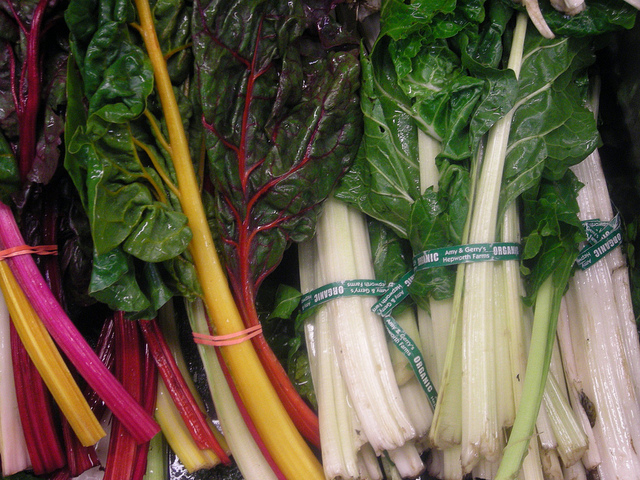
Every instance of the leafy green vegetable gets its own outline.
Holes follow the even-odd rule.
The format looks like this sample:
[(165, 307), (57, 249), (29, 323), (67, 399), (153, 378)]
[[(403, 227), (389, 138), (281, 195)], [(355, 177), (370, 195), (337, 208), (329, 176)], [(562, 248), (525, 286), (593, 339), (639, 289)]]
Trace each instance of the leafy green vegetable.
[(623, 28), (628, 29), (634, 25), (637, 11), (632, 5), (614, 0), (590, 0), (586, 9), (582, 12), (574, 16), (565, 15), (555, 10), (547, 0), (539, 1), (541, 10), (552, 31), (558, 36), (587, 37), (619, 30)]
[[(356, 163), (343, 179), (336, 196), (386, 224), (402, 237), (410, 240), (414, 253), (439, 246), (460, 244), (467, 215), (470, 190), (470, 164), (482, 137), (496, 120), (505, 114), (515, 101), (517, 84), (513, 72), (499, 68), (502, 55), (502, 36), (513, 11), (498, 3), (492, 7), (485, 23), (479, 24), (485, 17), (484, 10), (473, 3), (458, 5), (458, 15), (468, 19), (453, 38), (434, 39), (416, 26), (407, 29), (408, 37), (400, 37), (400, 21), (389, 37), (380, 37), (371, 54), (363, 59), (363, 90), (362, 108), (365, 115), (365, 135)], [(438, 141), (442, 145), (438, 160), (440, 180), (437, 190), (420, 193), (419, 177), (418, 129)], [(453, 293), (454, 271), (448, 267), (418, 272), (411, 288), (417, 298), (426, 299), (430, 294), (439, 299), (450, 297)], [(397, 10), (383, 11), (383, 31), (386, 20), (395, 25)], [(430, 19), (421, 19), (426, 25)]]
[[(135, 20), (135, 12), (130, 2), (72, 2), (64, 15), (71, 33), (74, 64), (69, 69), (69, 91), (70, 112), (66, 135), (68, 139), (65, 166), (71, 175), (89, 217), (94, 243), (94, 267), (90, 287), (90, 294), (114, 309), (127, 311), (130, 316), (150, 318), (173, 294), (194, 295), (199, 289), (187, 249), (192, 236), (174, 190), (175, 180), (166, 144), (162, 117), (158, 102), (153, 93), (153, 72), (140, 38), (132, 25)], [(159, 2), (155, 11), (163, 47), (168, 54), (178, 52), (171, 63), (176, 88), (188, 93), (191, 70), (188, 54), (182, 49), (189, 41), (189, 26), (178, 20), (190, 17), (190, 8), (186, 2)], [(199, 122), (186, 95), (181, 95), (183, 120), (197, 130)]]
[[(529, 293), (528, 302), (533, 303), (536, 292), (545, 279), (552, 275), (561, 275), (555, 272), (569, 272), (579, 252), (578, 245), (586, 238), (583, 227), (578, 218), (579, 209), (576, 198), (578, 190), (582, 187), (570, 170), (559, 181), (544, 181), (537, 187), (528, 191), (523, 194), (523, 224), (525, 235), (523, 249), (523, 271), (528, 275)], [(563, 279), (559, 278), (560, 292), (564, 294)]]

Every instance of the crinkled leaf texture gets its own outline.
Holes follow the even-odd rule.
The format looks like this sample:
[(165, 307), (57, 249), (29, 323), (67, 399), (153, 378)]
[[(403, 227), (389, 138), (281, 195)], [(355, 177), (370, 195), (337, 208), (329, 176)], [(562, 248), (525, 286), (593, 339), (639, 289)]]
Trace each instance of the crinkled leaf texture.
[(594, 60), (591, 41), (567, 37), (547, 40), (536, 34), (530, 27), (525, 45), (525, 57), (519, 82), (519, 90), (515, 113), (512, 122), (504, 169), (501, 202), (503, 208), (528, 189), (535, 188), (543, 177), (552, 181), (561, 179), (570, 166), (580, 162), (596, 148), (599, 138), (593, 113), (586, 106), (586, 69)]
[(570, 169), (561, 179), (555, 180), (542, 179), (539, 185), (523, 194), (523, 230), (525, 234), (522, 271), (527, 275), (527, 303), (533, 304), (539, 287), (549, 276), (553, 276), (555, 285), (563, 294), (568, 279), (565, 272), (571, 272), (579, 251), (580, 242), (586, 239), (583, 227), (578, 217), (579, 207), (577, 200), (577, 193), (582, 186)]
[[(154, 94), (153, 72), (141, 39), (129, 25), (136, 18), (131, 2), (103, 0), (94, 2), (72, 1), (65, 17), (70, 28), (74, 63), (69, 67), (69, 114), (66, 128), (68, 141), (65, 165), (73, 180), (89, 217), (94, 244), (94, 266), (90, 288), (91, 295), (113, 308), (125, 311), (132, 317), (151, 317), (174, 294), (192, 295), (199, 291), (195, 273), (186, 250), (192, 235), (178, 200), (164, 182), (158, 168), (175, 184), (175, 178), (169, 155), (152, 123), (165, 135), (159, 103)], [(160, 35), (165, 51), (176, 49), (178, 40), (188, 41), (188, 27), (175, 19), (191, 17), (181, 1), (173, 1), (173, 14), (164, 1), (157, 11)], [(186, 66), (174, 65), (178, 83), (187, 79)], [(190, 126), (191, 106), (182, 104), (183, 120)], [(182, 103), (189, 101), (184, 95), (179, 97)]]
[[(217, 222), (227, 268), (234, 290), (250, 303), (260, 283), (278, 264), (288, 243), (301, 241), (312, 235), (320, 205), (352, 162), (360, 141), (362, 124), (358, 93), (360, 69), (357, 49), (350, 45), (326, 49), (318, 39), (317, 32), (304, 31), (306, 20), (300, 2), (241, 0), (197, 2), (194, 11), (195, 22), (194, 47), (199, 74), (210, 173), (217, 204)], [(323, 23), (314, 18), (315, 28), (320, 28)], [(326, 28), (324, 35), (334, 30)]]
[(513, 105), (518, 86), (512, 72), (497, 68), (502, 55), (502, 36), (512, 11), (496, 7), (482, 27), (477, 23), (485, 18), (484, 10), (473, 2), (459, 4), (451, 14), (446, 4), (441, 5), (443, 15), (458, 19), (455, 39), (448, 39), (452, 32), (440, 32), (441, 37), (434, 38), (417, 27), (429, 24), (430, 18), (413, 15), (401, 22), (398, 17), (407, 8), (389, 3), (381, 19), (391, 25), (389, 35), (379, 39), (370, 55), (363, 58), (363, 82), (362, 107), (365, 117), (365, 134), (360, 153), (354, 166), (345, 177), (337, 193), (338, 197), (388, 225), (403, 238), (409, 238), (412, 203), (420, 197), (418, 146), (418, 129), (442, 143), (440, 168), (442, 176), (451, 162), (468, 165), (483, 134)]
[(355, 164), (342, 180), (336, 194), (338, 198), (353, 205), (370, 216), (385, 223), (404, 239), (408, 237), (407, 228), (412, 202), (420, 195), (417, 141), (417, 129), (410, 114), (410, 101), (396, 83), (393, 66), (386, 56), (378, 59), (379, 76), (374, 75), (372, 58), (363, 55), (362, 62), (363, 73), (361, 106), (364, 116), (364, 136)]

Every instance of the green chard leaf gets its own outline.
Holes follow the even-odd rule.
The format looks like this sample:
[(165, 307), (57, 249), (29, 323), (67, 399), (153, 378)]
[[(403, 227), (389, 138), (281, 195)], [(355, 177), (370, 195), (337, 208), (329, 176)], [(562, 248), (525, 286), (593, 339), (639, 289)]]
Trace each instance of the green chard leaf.
[(395, 84), (395, 72), (391, 63), (382, 58), (379, 67), (381, 72), (377, 79), (373, 73), (372, 59), (366, 56), (361, 59), (363, 74), (361, 97), (361, 106), (364, 116), (364, 137), (354, 164), (342, 180), (336, 192), (336, 197), (351, 204), (368, 215), (385, 223), (403, 238), (407, 238), (407, 224), (412, 203), (419, 194), (419, 171), (417, 145), (417, 129), (408, 112), (410, 102)]
[(384, 281), (388, 283), (396, 282), (410, 270), (412, 269), (412, 252), (408, 241), (399, 237), (387, 226), (381, 222), (368, 218), (367, 222), (372, 252), (375, 275), (376, 279)]
[[(357, 45), (342, 42), (349, 39), (327, 13), (310, 6), (306, 9), (316, 21), (307, 22), (302, 4), (298, 2), (254, 1), (221, 1), (195, 3), (194, 50), (199, 77), (209, 172), (217, 209), (216, 229), (232, 287), (248, 310), (252, 308), (258, 286), (280, 262), (284, 251), (291, 242), (298, 242), (312, 236), (321, 203), (333, 189), (338, 179), (352, 163), (360, 141), (362, 123), (359, 105), (360, 68)], [(307, 23), (326, 26), (316, 31), (306, 28)]]
[[(154, 93), (153, 71), (138, 33), (131, 25), (137, 19), (131, 3), (105, 0), (91, 2), (71, 1), (65, 16), (71, 33), (73, 60), (68, 70), (68, 90), (70, 117), (66, 126), (67, 145), (65, 167), (72, 177), (89, 218), (94, 244), (94, 266), (90, 287), (90, 294), (114, 309), (123, 310), (131, 317), (150, 318), (174, 294), (191, 296), (200, 292), (187, 249), (192, 235), (174, 192), (175, 177), (166, 146), (166, 135), (159, 102)], [(187, 92), (191, 73), (188, 49), (189, 29), (182, 21), (191, 17), (186, 1), (157, 2), (155, 11), (162, 48), (168, 55), (177, 52), (171, 59), (174, 86), (178, 91)], [(178, 95), (186, 126), (199, 125), (187, 94)]]
[(587, 37), (614, 31), (624, 28), (629, 29), (634, 25), (638, 10), (628, 3), (613, 0), (589, 0), (588, 7), (584, 11), (574, 16), (566, 15), (553, 8), (550, 1), (544, 0), (540, 2), (541, 10), (546, 21), (553, 32), (558, 36)]
[(501, 203), (503, 209), (525, 191), (535, 186), (543, 177), (553, 181), (562, 178), (569, 167), (583, 160), (598, 146), (599, 138), (593, 113), (586, 106), (586, 91), (582, 86), (586, 77), (586, 69), (594, 60), (591, 45), (588, 40), (565, 37), (548, 40), (540, 36), (530, 26), (525, 47), (525, 56), (519, 81), (520, 88), (512, 122), (504, 170)]
[(538, 288), (550, 275), (559, 276), (554, 282), (563, 292), (568, 280), (565, 272), (571, 272), (579, 251), (579, 244), (587, 238), (578, 216), (579, 208), (577, 201), (577, 193), (582, 186), (570, 169), (558, 180), (543, 179), (539, 185), (523, 193), (523, 248), (522, 269), (527, 278), (527, 304), (534, 304)]

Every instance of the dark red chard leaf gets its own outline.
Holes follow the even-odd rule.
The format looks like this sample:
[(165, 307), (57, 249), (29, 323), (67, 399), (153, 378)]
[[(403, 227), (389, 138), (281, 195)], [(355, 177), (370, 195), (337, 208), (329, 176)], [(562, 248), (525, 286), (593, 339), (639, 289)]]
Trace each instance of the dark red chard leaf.
[[(246, 324), (253, 325), (259, 322), (255, 308), (256, 293), (261, 283), (279, 264), (287, 246), (312, 236), (321, 204), (353, 160), (360, 141), (362, 125), (358, 94), (360, 72), (357, 44), (336, 42), (328, 50), (320, 40), (318, 31), (336, 39), (339, 27), (328, 28), (330, 8), (322, 16), (317, 8), (306, 8), (315, 15), (308, 19), (302, 4), (297, 1), (218, 0), (209, 2), (196, 2), (194, 10), (195, 20), (194, 49), (199, 76), (209, 172), (216, 204), (216, 224), (231, 285)], [(310, 415), (300, 413), (304, 406), (262, 336), (254, 337), (254, 343), (263, 363), (294, 421), (309, 440), (318, 425), (301, 426), (296, 417), (300, 414), (313, 423)]]
[(291, 241), (300, 241), (313, 234), (318, 207), (350, 164), (359, 144), (361, 123), (357, 92), (359, 84), (359, 64), (356, 50), (324, 50), (314, 37), (304, 35), (305, 19), (301, 5), (295, 2), (218, 1), (198, 5), (194, 46), (200, 77), (209, 165), (219, 210), (220, 236), (225, 247), (225, 257), (235, 291), (252, 299), (259, 284), (278, 264), (284, 250)]
[(0, 27), (4, 30), (0, 37), (0, 67), (3, 72), (0, 76), (0, 106), (5, 108), (0, 116), (0, 128), (13, 148), (18, 164), (21, 182), (28, 180), (46, 184), (52, 177), (57, 167), (64, 121), (57, 114), (60, 105), (64, 103), (64, 87), (66, 68), (66, 38), (68, 34), (60, 13), (64, 3), (56, 0), (0, 0)]

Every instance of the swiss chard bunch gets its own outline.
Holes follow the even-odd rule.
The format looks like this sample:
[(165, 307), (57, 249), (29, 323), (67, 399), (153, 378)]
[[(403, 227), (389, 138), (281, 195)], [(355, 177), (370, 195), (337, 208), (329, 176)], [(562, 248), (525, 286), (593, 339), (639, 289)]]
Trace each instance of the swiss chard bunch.
[(318, 6), (268, 1), (220, 2), (197, 5), (194, 47), (199, 74), (208, 162), (216, 205), (217, 226), (231, 283), (244, 308), (252, 311), (256, 292), (263, 279), (278, 265), (285, 249), (292, 241), (299, 242), (313, 234), (315, 221), (321, 203), (351, 163), (360, 140), (361, 116), (358, 105), (359, 69), (357, 42), (330, 22), (328, 14)]
[[(255, 306), (257, 291), (263, 281), (279, 264), (286, 248), (293, 242), (300, 242), (312, 236), (322, 203), (351, 164), (360, 143), (362, 124), (359, 102), (360, 70), (358, 40), (333, 17), (331, 2), (221, 1), (195, 3), (194, 47), (201, 97), (209, 174), (215, 206), (215, 227), (233, 292), (247, 327), (260, 323)], [(264, 365), (294, 418), (306, 417), (299, 426), (308, 438), (317, 441), (317, 420), (295, 393), (280, 364), (262, 336), (252, 339)]]
[[(92, 1), (88, 2), (71, 2), (65, 16), (71, 35), (72, 60), (68, 71), (68, 118), (66, 126), (67, 150), (65, 165), (78, 191), (90, 221), (94, 243), (93, 270), (89, 288), (90, 294), (113, 309), (125, 311), (132, 317), (152, 318), (158, 309), (174, 294), (191, 296), (200, 291), (187, 249), (192, 234), (179, 204), (164, 119), (154, 90), (153, 71), (139, 34), (133, 24), (137, 18), (131, 2)], [(191, 136), (194, 158), (198, 158), (200, 120), (191, 98), (192, 58), (189, 48), (191, 7), (188, 2), (160, 2), (154, 12), (160, 42), (169, 59), (168, 64), (185, 124), (194, 132)]]
[[(372, 51), (363, 61), (363, 92), (362, 107), (365, 117), (365, 135), (356, 163), (341, 183), (337, 196), (391, 227), (399, 236), (410, 240), (415, 253), (440, 246), (461, 244), (471, 190), (471, 163), (479, 148), (481, 138), (496, 120), (505, 114), (514, 103), (517, 86), (513, 73), (500, 68), (503, 48), (502, 38), (512, 11), (500, 3), (493, 4), (486, 14), (484, 4), (471, 1), (451, 5), (445, 3), (429, 15), (419, 14), (414, 9), (391, 2), (382, 12), (381, 34)], [(430, 294), (440, 299), (453, 295), (455, 272), (449, 267), (439, 267), (417, 273), (411, 288), (424, 298)], [(422, 146), (426, 136), (436, 150), (429, 153)], [(423, 173), (429, 163), (437, 165), (428, 179)], [(452, 27), (443, 30), (438, 24)]]

